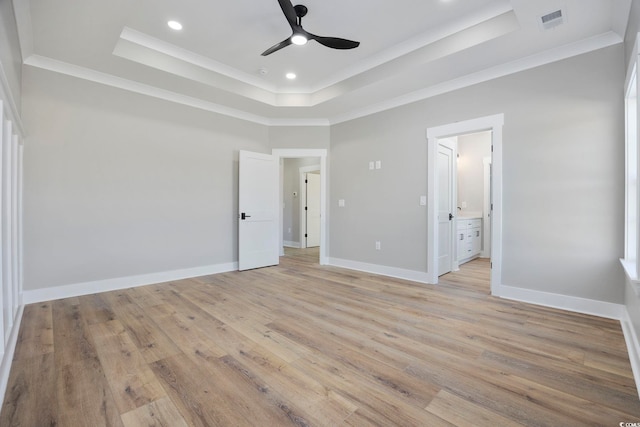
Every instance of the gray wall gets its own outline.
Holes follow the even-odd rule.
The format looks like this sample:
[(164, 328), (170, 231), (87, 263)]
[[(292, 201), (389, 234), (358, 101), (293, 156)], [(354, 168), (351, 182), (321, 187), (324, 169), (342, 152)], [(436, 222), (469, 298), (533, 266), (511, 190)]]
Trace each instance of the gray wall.
[(22, 60), (19, 45), (18, 36), (12, 1), (8, 0), (2, 0), (0, 3), (0, 61), (9, 85), (9, 89), (19, 111), (21, 107), (21, 74)]
[[(624, 139), (622, 90), (623, 82), (623, 47), (618, 45), (491, 81), (377, 114), (331, 127), (331, 195), (329, 203), (331, 216), (330, 257), (340, 258), (426, 272), (426, 209), (418, 205), (419, 195), (426, 195), (427, 144), (424, 133), (428, 127), (500, 113), (505, 113), (503, 187), (503, 284), (511, 286), (617, 303), (623, 302), (623, 277), (619, 262), (623, 248), (623, 179)], [(382, 159), (383, 169), (369, 172), (367, 161)], [(382, 251), (375, 251), (374, 240), (382, 240)], [(346, 208), (337, 208), (337, 199), (346, 199)]]
[(289, 148), (302, 149), (329, 149), (330, 143), (330, 130), (329, 126), (270, 126), (268, 131), (270, 147), (274, 149), (282, 148), (283, 149)]
[(237, 181), (239, 149), (270, 152), (266, 127), (36, 69), (24, 67), (23, 119), (28, 130), (24, 154), (25, 171), (24, 184), (24, 289), (28, 290), (127, 276), (228, 263), (237, 260)]

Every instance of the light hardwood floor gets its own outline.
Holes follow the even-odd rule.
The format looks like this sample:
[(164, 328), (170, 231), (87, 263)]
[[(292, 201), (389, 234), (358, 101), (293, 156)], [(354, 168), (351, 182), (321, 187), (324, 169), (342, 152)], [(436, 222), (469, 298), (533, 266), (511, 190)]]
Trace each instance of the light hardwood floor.
[(622, 422), (640, 422), (640, 406), (619, 322), (489, 297), (487, 261), (478, 260), (464, 265), (461, 271), (443, 276), (438, 287), (319, 265), (313, 251), (289, 251), (278, 267), (222, 274), (26, 306), (0, 422), (0, 426), (331, 426), (438, 426), (442, 425), (505, 426), (618, 426)]

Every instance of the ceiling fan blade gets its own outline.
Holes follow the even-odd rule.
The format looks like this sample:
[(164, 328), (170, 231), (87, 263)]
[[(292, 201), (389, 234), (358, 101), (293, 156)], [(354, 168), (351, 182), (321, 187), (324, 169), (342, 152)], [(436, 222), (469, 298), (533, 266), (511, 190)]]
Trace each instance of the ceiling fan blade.
[(287, 20), (292, 27), (297, 25), (297, 17), (295, 9), (290, 0), (278, 0), (281, 8)]
[(287, 39), (271, 47), (265, 51), (260, 55), (265, 56), (266, 56), (292, 44), (291, 39), (292, 38), (287, 38)]
[(331, 37), (326, 37), (318, 36), (308, 33), (310, 39), (312, 39), (327, 47), (337, 49), (352, 49), (358, 47), (360, 44), (360, 42), (339, 38)]

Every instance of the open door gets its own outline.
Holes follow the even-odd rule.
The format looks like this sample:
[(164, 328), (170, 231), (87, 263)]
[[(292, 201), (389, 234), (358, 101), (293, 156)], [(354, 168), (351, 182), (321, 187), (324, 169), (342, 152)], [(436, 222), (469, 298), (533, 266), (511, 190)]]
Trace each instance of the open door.
[(279, 230), (277, 205), (279, 180), (278, 165), (274, 156), (265, 154), (240, 150), (239, 155), (239, 223), (238, 260), (239, 270), (246, 270), (279, 264)]
[(321, 183), (319, 174), (307, 173), (306, 176), (306, 204), (305, 208), (306, 216), (306, 246), (307, 248), (320, 246), (320, 231), (321, 227), (320, 223), (321, 219), (320, 210), (320, 199)]
[(455, 255), (455, 244), (453, 239), (455, 226), (454, 213), (457, 214), (455, 202), (455, 175), (456, 143), (454, 138), (438, 139), (438, 249), (438, 277), (451, 271)]

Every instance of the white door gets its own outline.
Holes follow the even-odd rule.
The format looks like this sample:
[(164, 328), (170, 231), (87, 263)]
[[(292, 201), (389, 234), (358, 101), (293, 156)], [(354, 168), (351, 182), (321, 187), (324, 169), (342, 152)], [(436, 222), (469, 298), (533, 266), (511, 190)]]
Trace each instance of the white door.
[(452, 266), (455, 256), (455, 245), (453, 241), (455, 221), (454, 216), (457, 212), (455, 204), (455, 180), (456, 138), (438, 139), (438, 200), (438, 276), (448, 273), (452, 270)]
[(239, 154), (239, 227), (238, 256), (239, 270), (246, 270), (279, 264), (279, 232), (277, 205), (279, 178), (278, 174), (279, 170), (275, 157), (271, 155), (251, 152), (241, 150)]
[(306, 247), (316, 247), (320, 245), (320, 191), (321, 183), (319, 174), (307, 173), (306, 176)]

